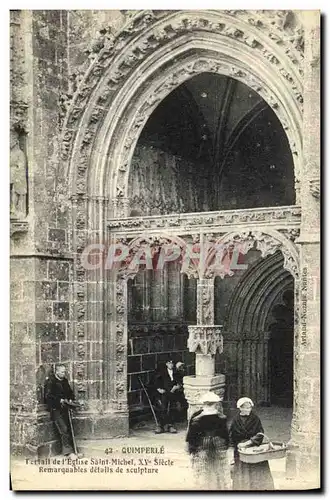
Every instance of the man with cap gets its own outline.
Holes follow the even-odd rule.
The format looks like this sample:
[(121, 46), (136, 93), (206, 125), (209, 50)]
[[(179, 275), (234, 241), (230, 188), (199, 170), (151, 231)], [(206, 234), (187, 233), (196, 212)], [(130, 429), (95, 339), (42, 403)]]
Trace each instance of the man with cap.
[(227, 450), (229, 445), (229, 435), (227, 425), (227, 419), (223, 413), (220, 403), (220, 397), (213, 392), (207, 392), (202, 397), (200, 401), (202, 408), (193, 414), (189, 422), (186, 438), (188, 445), (188, 451), (191, 457), (192, 465), (196, 482), (196, 487), (211, 490), (227, 490), (231, 488), (231, 484), (227, 454)]
[(71, 433), (68, 410), (69, 412), (69, 406), (73, 405), (74, 394), (66, 377), (66, 367), (60, 363), (55, 366), (54, 374), (50, 375), (50, 377), (46, 379), (45, 390), (45, 401), (51, 414), (51, 417), (60, 435), (62, 446), (62, 453), (73, 460), (81, 457), (81, 454), (76, 455), (74, 451), (73, 442), (73, 437)]
[(175, 405), (179, 398), (179, 392), (181, 388), (180, 381), (180, 377), (176, 370), (172, 359), (168, 359), (165, 364), (158, 369), (155, 378), (154, 385), (154, 389), (156, 408), (158, 415), (158, 424), (154, 433), (158, 434), (164, 432), (176, 433), (177, 431), (174, 425), (174, 411)]

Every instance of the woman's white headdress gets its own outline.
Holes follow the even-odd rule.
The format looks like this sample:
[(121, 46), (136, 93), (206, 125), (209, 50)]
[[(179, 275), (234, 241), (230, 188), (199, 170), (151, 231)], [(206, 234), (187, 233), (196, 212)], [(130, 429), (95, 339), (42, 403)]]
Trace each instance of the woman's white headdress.
[(250, 403), (253, 408), (254, 404), (252, 400), (250, 398), (246, 397), (243, 397), (241, 398), (237, 401), (237, 408), (239, 408), (245, 403)]
[(208, 392), (204, 394), (203, 394), (201, 398), (200, 399), (200, 403), (216, 403), (220, 402), (220, 397), (213, 392)]

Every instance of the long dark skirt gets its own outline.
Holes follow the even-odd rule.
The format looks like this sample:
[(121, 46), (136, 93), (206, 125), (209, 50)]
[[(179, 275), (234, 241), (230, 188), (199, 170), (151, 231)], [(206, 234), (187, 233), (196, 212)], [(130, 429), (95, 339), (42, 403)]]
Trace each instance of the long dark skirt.
[(233, 490), (243, 490), (247, 491), (262, 490), (274, 490), (274, 484), (268, 461), (260, 462), (255, 464), (251, 464), (243, 462), (237, 457), (236, 457), (234, 466), (232, 472), (233, 486)]
[(231, 489), (231, 482), (228, 459), (227, 456), (227, 451), (223, 450), (223, 451), (218, 450), (214, 452), (210, 453), (210, 451), (204, 450), (199, 450), (192, 458), (192, 466), (194, 474), (195, 486), (196, 488), (204, 490), (227, 490)]

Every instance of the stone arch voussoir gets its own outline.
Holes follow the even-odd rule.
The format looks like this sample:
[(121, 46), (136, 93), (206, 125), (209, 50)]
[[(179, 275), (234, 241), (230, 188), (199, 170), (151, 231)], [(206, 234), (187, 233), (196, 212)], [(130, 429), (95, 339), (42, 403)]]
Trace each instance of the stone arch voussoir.
[[(302, 67), (303, 49), (297, 42), (303, 36), (297, 32), (295, 37), (284, 28), (285, 23), (279, 14), (252, 14), (248, 11), (164, 11), (160, 13), (152, 11), (145, 11), (137, 14), (116, 37), (106, 36), (100, 45), (101, 49), (91, 61), (90, 65), (78, 84), (72, 100), (68, 104), (68, 110), (64, 124), (62, 145), (64, 163), (69, 180), (71, 195), (101, 196), (111, 200), (109, 211), (115, 216), (121, 217), (127, 215), (127, 189), (130, 160), (140, 133), (148, 118), (160, 101), (186, 79), (202, 72), (208, 71), (228, 75), (245, 83), (261, 95), (278, 116), (287, 134), (295, 164), (296, 190), (299, 195), (300, 163), (302, 159), (301, 124), (302, 108)], [(261, 63), (257, 65), (253, 64), (257, 57)]]

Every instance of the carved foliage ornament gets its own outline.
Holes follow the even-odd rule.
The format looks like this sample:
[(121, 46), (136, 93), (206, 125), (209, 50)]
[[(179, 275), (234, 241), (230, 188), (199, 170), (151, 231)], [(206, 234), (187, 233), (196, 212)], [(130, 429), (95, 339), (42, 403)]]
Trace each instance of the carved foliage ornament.
[(210, 284), (205, 286), (198, 284), (197, 289), (197, 322), (200, 324), (212, 324), (214, 320), (214, 287), (213, 280), (210, 280)]
[(24, 151), (22, 150), (20, 142), (20, 134), (15, 130), (11, 130), (10, 137), (10, 215), (11, 219), (15, 219), (21, 221), (25, 219), (27, 214), (27, 159)]
[[(168, 17), (165, 12), (147, 11), (140, 11), (139, 15), (116, 36), (111, 33), (109, 28), (102, 29), (97, 36), (96, 44), (93, 42), (92, 52), (95, 54), (94, 73), (98, 71), (100, 67), (107, 65), (109, 59), (116, 55), (129, 41), (150, 27), (154, 21), (158, 21), (159, 17), (167, 18), (167, 24), (158, 25), (143, 39), (138, 39), (137, 43), (132, 47), (131, 52), (126, 52), (123, 59), (119, 59), (114, 68), (118, 68), (114, 73), (113, 83), (117, 84), (136, 63), (163, 42), (167, 42), (182, 32), (190, 32), (194, 30), (209, 31), (222, 34), (241, 41), (251, 47), (259, 49), (264, 57), (274, 64), (279, 64), (277, 57), (273, 54), (257, 40), (254, 37), (254, 32), (249, 33), (249, 25), (257, 28), (256, 35), (258, 31), (266, 33), (272, 41), (283, 48), (283, 52), (296, 66), (300, 61), (301, 49), (297, 54), (291, 45), (285, 42), (291, 42), (293, 46), (295, 32), (299, 41), (302, 33), (300, 28), (294, 28), (289, 32), (282, 27), (276, 26), (276, 33), (273, 33), (273, 21), (267, 22), (265, 16), (257, 11), (252, 15), (260, 18), (255, 22), (248, 11), (241, 11), (239, 16), (226, 11), (226, 17), (222, 16), (221, 22), (215, 22), (203, 17), (203, 13), (198, 17), (194, 15), (188, 17), (186, 11), (180, 16), (174, 17), (172, 12)], [(238, 28), (230, 18), (234, 17), (246, 23), (246, 29)]]
[(11, 62), (10, 67), (10, 117), (11, 127), (21, 132), (27, 133), (28, 129), (27, 122), (28, 98), (27, 100), (29, 82), (26, 67), (26, 60), (27, 62), (24, 34), (24, 17), (26, 14), (22, 11), (12, 11), (10, 13), (10, 58)]
[(115, 287), (116, 301), (116, 322), (115, 327), (116, 349), (116, 377), (115, 386), (116, 400), (126, 400), (126, 371), (124, 365), (124, 359), (126, 359), (127, 351), (127, 337), (126, 332), (127, 328), (126, 313), (126, 296), (127, 292), (126, 287), (126, 282), (123, 276), (118, 275)]
[[(172, 215), (165, 215), (161, 217), (155, 217), (151, 216), (138, 218), (129, 218), (126, 220), (110, 219), (108, 223), (109, 229), (115, 229), (122, 231), (138, 229), (139, 234), (144, 229), (157, 229), (158, 227), (167, 228), (185, 228), (195, 226), (218, 226), (235, 225), (248, 222), (255, 223), (261, 223), (265, 222), (269, 225), (276, 225), (281, 220), (287, 223), (294, 222), (300, 222), (301, 216), (301, 210), (299, 206), (287, 207), (264, 209), (246, 209), (243, 211), (236, 211), (232, 210), (213, 212), (212, 215), (203, 213), (197, 214), (181, 214), (176, 217)], [(113, 199), (113, 203), (119, 201)]]
[(224, 396), (225, 390), (224, 383), (219, 384), (211, 387), (206, 384), (203, 386), (198, 386), (198, 388), (194, 385), (189, 385), (189, 382), (184, 382), (184, 393), (189, 405), (196, 405), (201, 406), (200, 402), (201, 398), (204, 394), (210, 390), (219, 396), (222, 402)]
[(269, 234), (258, 231), (241, 231), (243, 232), (229, 233), (217, 243), (225, 244), (229, 242), (234, 244), (240, 243), (240, 252), (244, 254), (248, 252), (253, 246), (260, 251), (263, 258), (273, 254), (278, 251), (282, 252), (284, 259), (283, 267), (289, 271), (294, 277), (298, 277), (299, 273), (299, 267), (297, 258), (293, 256), (292, 252), (289, 247), (289, 240), (292, 240), (292, 234), (288, 234), (288, 245), (284, 242)]

